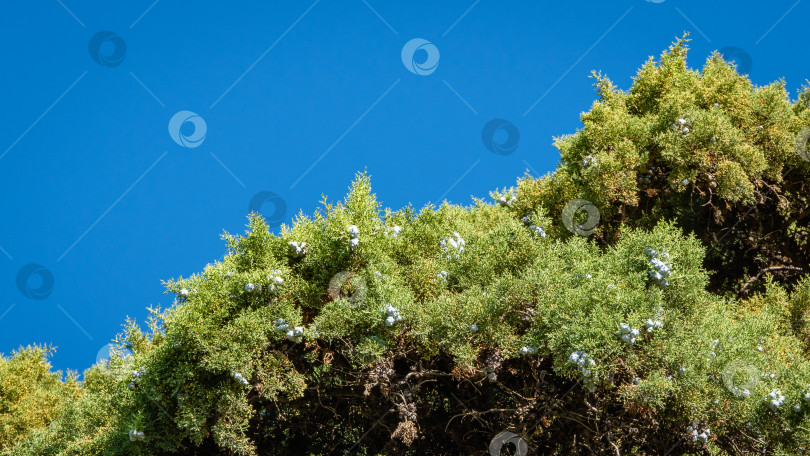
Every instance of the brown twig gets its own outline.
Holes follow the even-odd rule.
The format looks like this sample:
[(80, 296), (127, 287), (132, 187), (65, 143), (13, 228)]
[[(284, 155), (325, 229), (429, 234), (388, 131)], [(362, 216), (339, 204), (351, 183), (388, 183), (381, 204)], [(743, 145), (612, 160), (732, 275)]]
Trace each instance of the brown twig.
[(780, 270), (788, 270), (803, 271), (803, 269), (799, 267), (791, 266), (773, 266), (760, 270), (758, 274), (747, 281), (739, 291), (738, 294), (743, 293), (747, 288), (750, 285), (756, 281), (766, 272), (770, 272)]
[(532, 318), (531, 314), (525, 311), (514, 309), (510, 309), (503, 313), (499, 318), (501, 320), (509, 313), (518, 313), (523, 314), (530, 318)]

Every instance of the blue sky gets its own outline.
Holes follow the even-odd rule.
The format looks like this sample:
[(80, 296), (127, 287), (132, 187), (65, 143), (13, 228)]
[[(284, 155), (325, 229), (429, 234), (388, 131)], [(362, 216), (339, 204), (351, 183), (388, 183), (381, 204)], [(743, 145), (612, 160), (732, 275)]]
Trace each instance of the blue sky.
[[(368, 169), (374, 190), (384, 207), (422, 206), (444, 200), (465, 205), (495, 189), (510, 186), (528, 169), (535, 177), (555, 169), (560, 159), (551, 139), (582, 127), (578, 117), (595, 100), (590, 70), (601, 70), (624, 90), (647, 57), (656, 57), (685, 31), (691, 32), (690, 66), (699, 70), (712, 50), (726, 49), (748, 68), (754, 84), (764, 85), (784, 77), (792, 97), (810, 74), (805, 42), (810, 2), (666, 1), (499, 2), (488, 0), (387, 2), (380, 0), (276, 2), (197, 2), (192, 5), (174, 1), (86, 2), (75, 0), (4, 3), (0, 17), (0, 82), (0, 195), (0, 352), (6, 354), (30, 342), (58, 346), (52, 361), (57, 369), (87, 369), (129, 316), (143, 322), (149, 306), (170, 306), (173, 296), (164, 295), (160, 280), (193, 274), (224, 254), (221, 232), (243, 233), (252, 199), (266, 216), (288, 224), (299, 211), (312, 214), (324, 193), (332, 201), (343, 198), (356, 172)], [(493, 125), (489, 149), (481, 137), (486, 124)], [(493, 144), (508, 144), (501, 154)], [(181, 126), (170, 132), (170, 120)]]

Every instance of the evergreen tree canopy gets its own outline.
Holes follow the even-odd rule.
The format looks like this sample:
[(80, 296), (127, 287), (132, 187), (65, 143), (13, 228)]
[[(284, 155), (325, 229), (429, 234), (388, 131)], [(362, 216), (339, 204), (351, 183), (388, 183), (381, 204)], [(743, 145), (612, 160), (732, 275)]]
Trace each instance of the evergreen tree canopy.
[(86, 370), (80, 383), (75, 373), (51, 373), (47, 358), (51, 348), (27, 347), (0, 361), (0, 455), (156, 455), (487, 454), (508, 430), (538, 454), (600, 453), (645, 455), (678, 454), (799, 454), (810, 448), (810, 357), (808, 236), (810, 167), (802, 140), (810, 125), (810, 84), (791, 102), (782, 81), (758, 88), (715, 52), (699, 73), (686, 67), (686, 38), (643, 66), (626, 93), (595, 72), (598, 99), (582, 118), (584, 129), (555, 140), (563, 158), (558, 169), (542, 178), (522, 177), (514, 187), (491, 192), (492, 203), (475, 197), (472, 204), (381, 209), (366, 172), (358, 173), (343, 201), (327, 202), (311, 216), (301, 213), (275, 235), (260, 215), (252, 212), (244, 235), (223, 233), (228, 255), (194, 275), (165, 281), (166, 292), (177, 297), (171, 308), (151, 308), (146, 331), (129, 319), (109, 359)]

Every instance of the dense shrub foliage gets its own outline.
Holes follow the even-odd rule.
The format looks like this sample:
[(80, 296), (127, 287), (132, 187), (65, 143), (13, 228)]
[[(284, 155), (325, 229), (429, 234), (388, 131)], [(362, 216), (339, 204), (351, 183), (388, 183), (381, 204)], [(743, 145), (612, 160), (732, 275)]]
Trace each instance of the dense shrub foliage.
[(60, 372), (53, 373), (47, 359), (53, 349), (49, 347), (29, 346), (16, 351), (10, 358), (0, 357), (0, 448), (7, 448), (33, 430), (45, 428), (51, 421), (60, 416), (58, 412), (59, 405), (78, 397), (81, 392), (75, 373), (69, 372), (64, 382)]
[[(536, 180), (526, 175), (514, 188), (490, 193), (495, 204), (476, 198), (471, 206), (382, 209), (364, 172), (358, 175), (343, 202), (327, 202), (311, 216), (302, 213), (275, 235), (258, 214), (251, 214), (244, 235), (223, 234), (228, 254), (196, 275), (165, 281), (166, 291), (177, 298), (171, 308), (152, 308), (147, 330), (129, 320), (110, 359), (85, 371), (83, 381), (49, 372), (46, 349), (28, 347), (0, 361), (0, 448), (5, 455), (154, 455), (487, 454), (494, 437), (504, 430), (519, 434), (537, 454), (798, 454), (810, 449), (810, 326), (810, 280), (807, 275), (808, 162), (799, 155), (795, 137), (810, 124), (810, 86), (791, 103), (781, 83), (755, 88), (717, 55), (710, 56), (701, 74), (685, 67), (685, 40), (678, 40), (656, 63), (648, 61), (626, 94), (597, 74), (598, 102), (583, 116), (584, 130), (557, 140), (563, 161), (555, 173)], [(572, 234), (571, 225), (582, 228), (583, 214), (564, 209), (574, 197), (590, 200), (602, 216), (592, 236)]]
[(584, 127), (575, 134), (559, 137), (554, 141), (562, 156), (561, 165), (553, 174), (537, 180), (526, 177), (519, 182), (518, 201), (511, 210), (522, 216), (539, 206), (559, 212), (570, 198), (579, 197), (592, 201), (601, 211), (602, 221), (595, 236), (601, 243), (613, 243), (623, 227), (651, 227), (660, 220), (673, 220), (688, 233), (694, 233), (710, 249), (704, 264), (712, 273), (710, 291), (745, 295), (752, 289), (764, 290), (763, 282), (749, 283), (751, 278), (769, 274), (790, 288), (810, 269), (808, 231), (810, 216), (810, 193), (807, 142), (810, 132), (810, 84), (804, 86), (792, 104), (783, 79), (763, 87), (754, 87), (746, 76), (740, 75), (715, 52), (699, 72), (686, 67), (686, 38), (673, 44), (656, 65), (652, 58), (639, 70), (628, 93), (617, 89), (607, 77), (594, 73), (599, 98), (581, 118)]

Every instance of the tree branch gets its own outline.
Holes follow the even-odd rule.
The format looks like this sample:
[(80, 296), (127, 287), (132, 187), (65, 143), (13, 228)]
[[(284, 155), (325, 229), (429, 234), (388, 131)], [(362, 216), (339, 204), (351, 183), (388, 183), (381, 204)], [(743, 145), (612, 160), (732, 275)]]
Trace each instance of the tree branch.
[(760, 270), (758, 274), (747, 281), (739, 291), (738, 294), (742, 294), (747, 288), (750, 285), (756, 281), (766, 272), (770, 272), (780, 270), (788, 270), (803, 271), (803, 269), (799, 267), (791, 266), (773, 266)]

